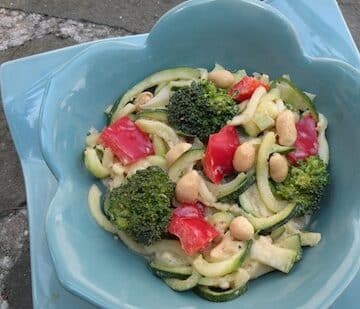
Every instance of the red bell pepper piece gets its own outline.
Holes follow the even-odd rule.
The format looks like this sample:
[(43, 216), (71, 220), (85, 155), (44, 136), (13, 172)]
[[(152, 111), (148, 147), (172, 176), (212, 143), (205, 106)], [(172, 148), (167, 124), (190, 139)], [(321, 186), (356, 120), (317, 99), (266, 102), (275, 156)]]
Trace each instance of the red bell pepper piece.
[(295, 165), (297, 161), (306, 159), (307, 157), (315, 155), (318, 153), (318, 142), (317, 137), (316, 122), (311, 115), (307, 115), (299, 120), (296, 124), (297, 134), (297, 138), (294, 144), (295, 150), (287, 155), (287, 157), (291, 164)]
[(219, 232), (215, 228), (202, 218), (194, 217), (181, 217), (174, 215), (171, 219), (168, 229), (169, 233), (176, 235), (179, 239), (183, 249), (187, 255), (192, 255), (203, 249), (215, 238), (219, 236)]
[(203, 166), (205, 174), (211, 181), (215, 183), (219, 183), (223, 178), (225, 176), (230, 174), (234, 171), (232, 161), (235, 152), (237, 148), (240, 144), (239, 138), (237, 133), (235, 127), (231, 126), (226, 126), (217, 133), (210, 135), (207, 146), (203, 163)]
[(104, 129), (101, 133), (99, 141), (104, 147), (108, 147), (120, 161), (124, 166), (154, 153), (153, 146), (148, 136), (138, 128), (134, 122), (128, 117), (123, 117)]
[(229, 95), (235, 100), (239, 102), (243, 101), (250, 98), (256, 89), (260, 86), (262, 86), (266, 88), (266, 90), (269, 90), (269, 86), (262, 83), (257, 79), (253, 77), (248, 76), (244, 76), (239, 82), (232, 86), (229, 90)]
[(186, 254), (192, 255), (203, 249), (215, 238), (219, 235), (219, 232), (211, 225), (206, 221), (204, 216), (205, 206), (199, 202), (194, 204), (186, 203), (182, 204), (173, 210), (172, 216), (168, 228), (168, 232), (178, 237), (182, 247)]

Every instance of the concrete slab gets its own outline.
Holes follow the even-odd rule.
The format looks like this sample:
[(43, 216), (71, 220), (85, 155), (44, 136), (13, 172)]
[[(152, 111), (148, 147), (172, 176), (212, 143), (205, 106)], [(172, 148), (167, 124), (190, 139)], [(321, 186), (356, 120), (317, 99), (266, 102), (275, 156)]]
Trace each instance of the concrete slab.
[[(1, 155), (0, 172), (1, 177), (0, 182), (0, 216), (6, 214), (7, 210), (11, 210), (18, 207), (25, 207), (25, 192), (20, 163), (10, 135), (1, 104), (0, 111), (0, 134), (1, 138), (0, 143), (0, 151)], [(75, 43), (75, 41), (71, 39), (65, 39), (59, 38), (53, 35), (49, 35), (39, 39), (33, 40), (21, 46), (10, 48), (0, 53), (0, 64), (6, 61), (38, 53), (45, 51), (70, 45)]]
[(15, 309), (17, 308), (21, 309), (32, 308), (31, 280), (30, 263), (30, 257), (29, 242), (30, 241), (26, 240), (23, 246), (22, 254), (21, 255), (14, 266), (15, 271), (12, 271), (7, 277), (5, 283), (6, 288), (3, 292), (3, 298), (5, 298), (11, 309)]
[[(29, 273), (29, 260), (28, 255), (27, 243), (24, 249), (24, 244), (26, 243), (28, 236), (27, 218), (25, 209), (13, 213), (7, 217), (0, 219), (0, 308), (7, 308), (10, 302), (9, 296), (12, 295), (12, 288), (10, 292), (10, 286), (18, 288), (17, 293), (17, 297), (21, 299), (27, 295), (29, 295), (30, 284), (28, 279), (26, 283), (24, 279), (16, 283), (13, 278), (17, 276), (24, 277), (24, 274)], [(24, 308), (31, 308), (31, 306), (25, 306)], [(21, 254), (25, 251), (25, 255)], [(29, 300), (29, 296), (25, 297)]]
[(123, 29), (131, 33), (141, 33), (148, 32), (159, 17), (168, 10), (177, 4), (184, 1), (178, 0), (130, 0), (126, 1), (110, 0), (105, 0), (101, 1), (95, 0), (61, 0), (63, 1), (53, 0), (44, 1), (38, 0), (0, 0), (0, 7), (3, 7), (22, 10), (26, 12), (34, 12), (64, 18), (69, 18), (77, 20), (85, 20), (100, 24), (107, 25)]
[(360, 1), (358, 0), (340, 0), (339, 3), (341, 9), (345, 19), (347, 22), (351, 32), (358, 47), (359, 49), (360, 47)]
[[(25, 192), (20, 164), (5, 119), (2, 108), (0, 106), (0, 151), (1, 155), (0, 172), (1, 177), (0, 184), (0, 224), (0, 259), (1, 263), (0, 268), (0, 308), (5, 308), (6, 304), (9, 304), (10, 308), (32, 308), (29, 245), (27, 231), (27, 220), (25, 215), (18, 210), (13, 214), (8, 215), (17, 209), (26, 207), (25, 196)], [(7, 61), (34, 54), (75, 44), (76, 40), (60, 38), (53, 35), (48, 35), (42, 38), (29, 41), (21, 46), (10, 48), (0, 53), (0, 64)]]
[(0, 172), (1, 177), (0, 184), (0, 216), (5, 215), (8, 211), (17, 207), (25, 205), (25, 195), (23, 178), (19, 161), (4, 117), (2, 107), (0, 107), (0, 137), (1, 135), (0, 148), (1, 157)]
[[(53, 35), (60, 38), (71, 39), (78, 43), (97, 39), (120, 36), (130, 34), (127, 31), (103, 25), (86, 22), (82, 22), (73, 20), (47, 16), (33, 13), (26, 13), (22, 11), (0, 8), (0, 51), (12, 47), (21, 45), (31, 40), (38, 39), (48, 35)], [(39, 44), (41, 49), (48, 50), (46, 44)]]

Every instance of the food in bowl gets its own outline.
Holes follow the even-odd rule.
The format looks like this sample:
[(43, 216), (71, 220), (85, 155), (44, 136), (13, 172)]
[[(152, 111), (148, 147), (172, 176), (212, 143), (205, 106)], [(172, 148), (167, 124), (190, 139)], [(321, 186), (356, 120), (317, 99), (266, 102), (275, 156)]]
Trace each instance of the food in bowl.
[(131, 88), (112, 106), (105, 111), (110, 122), (99, 132), (92, 128), (85, 140), (84, 163), (92, 175), (102, 180), (107, 192), (101, 204), (101, 191), (95, 184), (90, 188), (88, 200), (91, 214), (101, 227), (120, 238), (128, 248), (148, 259), (150, 270), (175, 291), (193, 290), (207, 300), (219, 302), (234, 299), (246, 291), (248, 282), (272, 271), (290, 272), (295, 263), (302, 259), (302, 246), (316, 246), (322, 237), (319, 233), (304, 231), (312, 213), (318, 208), (320, 200), (329, 181), (328, 165), (329, 149), (325, 134), (327, 118), (316, 110), (313, 95), (302, 91), (285, 75), (271, 82), (268, 75), (256, 73), (249, 77), (244, 70), (232, 72), (217, 64), (212, 71), (187, 67), (164, 70), (151, 75)]

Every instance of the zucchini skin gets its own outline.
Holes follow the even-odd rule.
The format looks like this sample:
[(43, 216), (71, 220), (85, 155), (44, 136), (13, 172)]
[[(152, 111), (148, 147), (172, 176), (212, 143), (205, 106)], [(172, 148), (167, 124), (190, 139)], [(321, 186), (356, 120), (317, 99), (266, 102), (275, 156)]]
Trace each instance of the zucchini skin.
[(256, 179), (254, 175), (248, 175), (244, 181), (232, 192), (227, 195), (220, 198), (219, 201), (225, 203), (235, 203), (239, 204), (239, 196), (247, 190), (251, 185), (255, 183)]
[(259, 191), (261, 197), (268, 209), (275, 213), (280, 211), (283, 207), (280, 202), (276, 199), (271, 190), (269, 179), (269, 164), (268, 159), (273, 149), (274, 144), (275, 146), (276, 137), (274, 132), (269, 132), (264, 135), (263, 140), (259, 147), (256, 165), (256, 180)]
[(290, 249), (283, 248), (270, 243), (263, 239), (263, 236), (254, 242), (254, 244), (252, 247), (250, 255), (251, 259), (257, 260), (259, 262), (272, 267), (284, 273), (289, 273), (296, 261), (297, 255), (298, 257), (298, 252), (294, 250)]
[(167, 285), (172, 289), (175, 291), (181, 292), (193, 289), (198, 283), (201, 278), (200, 274), (194, 270), (193, 271), (193, 272), (188, 278), (183, 280), (172, 278), (165, 278), (164, 280)]
[(87, 170), (94, 176), (99, 179), (107, 177), (110, 173), (108, 169), (103, 166), (99, 158), (95, 149), (90, 147), (87, 147), (84, 152), (84, 164)]
[(281, 240), (274, 243), (274, 244), (283, 248), (294, 250), (296, 253), (297, 251), (296, 261), (298, 261), (302, 258), (302, 254), (301, 239), (299, 234), (295, 234), (295, 235), (288, 236), (287, 238)]
[(244, 210), (245, 209), (240, 208), (239, 215), (245, 216), (250, 222), (254, 226), (255, 230), (258, 234), (265, 235), (270, 233), (274, 230), (281, 226), (293, 218), (296, 213), (297, 207), (295, 204), (290, 204), (278, 213), (268, 217), (256, 217), (249, 213)]
[(179, 67), (177, 68), (168, 69), (159, 71), (150, 75), (132, 87), (127, 91), (115, 102), (111, 110), (108, 115), (109, 123), (113, 122), (118, 111), (127, 103), (133, 100), (137, 95), (145, 90), (153, 87), (162, 83), (172, 81), (170, 80), (185, 79), (200, 79), (200, 70), (189, 67)]
[[(288, 105), (293, 111), (301, 111), (303, 112), (307, 110), (309, 111), (316, 121), (318, 121), (319, 117), (318, 113), (313, 103), (307, 95), (301, 90), (292, 82), (286, 78), (280, 77), (272, 83), (271, 88), (279, 88), (281, 96), (287, 106)], [(288, 88), (287, 91), (278, 86), (282, 85)], [(300, 107), (298, 102), (303, 106)]]
[(168, 174), (171, 180), (175, 182), (177, 182), (181, 177), (184, 171), (185, 170), (190, 166), (203, 158), (204, 154), (204, 149), (202, 148), (190, 148), (189, 150), (185, 152), (169, 167)]
[(287, 216), (283, 219), (272, 226), (261, 230), (259, 233), (259, 234), (264, 235), (271, 233), (274, 230), (280, 227), (286, 223), (290, 220), (295, 216), (297, 207), (295, 205), (292, 210), (289, 214), (288, 216)]
[(215, 291), (210, 288), (206, 286), (197, 286), (194, 290), (195, 293), (199, 296), (209, 301), (216, 302), (224, 302), (232, 300), (240, 296), (246, 292), (247, 290), (247, 284), (243, 285), (243, 286), (236, 288), (224, 291)]
[(193, 267), (203, 276), (211, 278), (223, 276), (233, 272), (239, 269), (242, 265), (247, 257), (250, 253), (251, 248), (253, 241), (249, 240), (241, 250), (233, 256), (227, 259), (220, 262), (216, 262), (212, 263), (208, 262), (200, 255), (195, 259), (193, 263)]
[(185, 280), (186, 279), (191, 275), (192, 271), (192, 270), (191, 266), (187, 267), (170, 267), (159, 265), (153, 262), (152, 262), (148, 264), (148, 266), (152, 273), (156, 276), (163, 279), (170, 278)]
[(136, 120), (141, 118), (159, 121), (162, 122), (167, 123), (167, 113), (166, 109), (148, 109), (150, 110), (145, 110), (141, 111), (136, 114)]

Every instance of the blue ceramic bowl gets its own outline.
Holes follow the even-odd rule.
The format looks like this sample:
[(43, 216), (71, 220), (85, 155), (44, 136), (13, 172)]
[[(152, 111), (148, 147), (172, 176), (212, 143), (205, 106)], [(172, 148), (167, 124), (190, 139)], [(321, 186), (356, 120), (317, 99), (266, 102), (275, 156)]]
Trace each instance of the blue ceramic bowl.
[(359, 269), (360, 243), (359, 235), (360, 221), (360, 189), (360, 167), (358, 160), (360, 149), (360, 132), (357, 123), (360, 118), (360, 73), (349, 65), (335, 60), (309, 58), (304, 54), (290, 23), (277, 12), (265, 4), (243, 0), (202, 0), (187, 2), (175, 8), (161, 18), (151, 32), (145, 44), (141, 47), (121, 42), (106, 41), (93, 45), (78, 55), (52, 75), (48, 85), (46, 98), (43, 105), (40, 136), (44, 157), (59, 182), (58, 190), (50, 206), (47, 218), (46, 231), (50, 248), (59, 279), (66, 288), (100, 306), (110, 308), (198, 308), (205, 306), (212, 308), (219, 305), (205, 301), (190, 293), (175, 293), (149, 272), (143, 259), (131, 253), (118, 241), (98, 227), (89, 214), (87, 206), (87, 192), (93, 181), (80, 163), (86, 133), (92, 125), (100, 129), (105, 125), (103, 110), (132, 85), (155, 71), (176, 66), (212, 67), (216, 61), (230, 69), (246, 68), (249, 72), (268, 72), (273, 78), (287, 72), (301, 88), (317, 94), (317, 107), (329, 118), (330, 128), (328, 134), (331, 152), (331, 185), (320, 212), (314, 217), (310, 228), (322, 233), (323, 238), (319, 246), (311, 250), (306, 250), (302, 261), (296, 265), (289, 275), (275, 273), (250, 283), (248, 292), (236, 300), (222, 304), (222, 308), (234, 308), (238, 306), (245, 308), (307, 308), (328, 307), (345, 288)]

